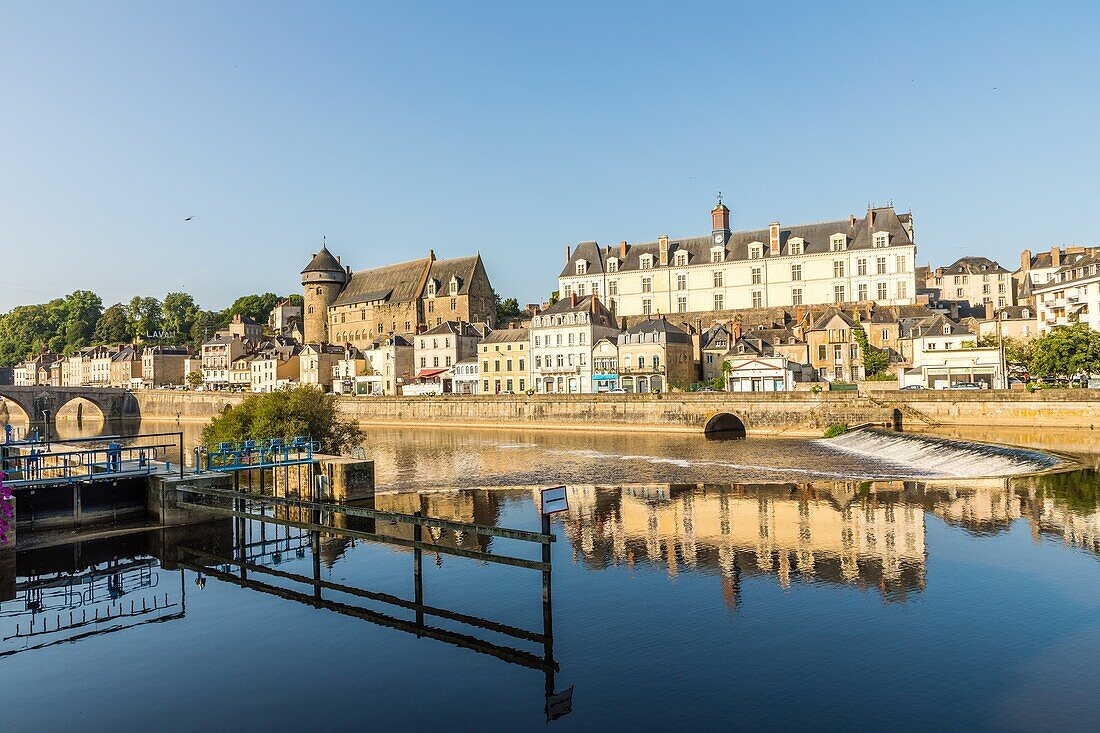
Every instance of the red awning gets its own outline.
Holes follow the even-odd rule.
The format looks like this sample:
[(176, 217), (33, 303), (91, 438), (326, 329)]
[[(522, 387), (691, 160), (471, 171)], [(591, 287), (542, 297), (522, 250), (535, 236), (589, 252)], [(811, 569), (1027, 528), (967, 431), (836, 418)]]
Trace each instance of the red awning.
[(417, 378), (430, 378), (435, 377), (447, 371), (447, 369), (421, 369), (417, 374)]

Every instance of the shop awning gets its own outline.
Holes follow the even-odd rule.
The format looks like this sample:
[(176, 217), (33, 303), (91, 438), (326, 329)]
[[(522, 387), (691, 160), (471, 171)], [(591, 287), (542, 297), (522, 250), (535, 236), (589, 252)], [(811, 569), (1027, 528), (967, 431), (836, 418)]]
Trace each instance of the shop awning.
[(423, 369), (418, 372), (416, 377), (421, 379), (428, 378), (432, 378), (444, 373), (448, 370), (446, 369), (440, 369)]

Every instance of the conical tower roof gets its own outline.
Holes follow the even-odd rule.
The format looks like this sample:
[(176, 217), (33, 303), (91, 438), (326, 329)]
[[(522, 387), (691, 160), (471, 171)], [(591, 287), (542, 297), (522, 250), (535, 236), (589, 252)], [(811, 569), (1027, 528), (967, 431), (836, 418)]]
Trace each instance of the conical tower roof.
[(319, 252), (315, 254), (311, 261), (302, 272), (301, 274), (312, 272), (343, 272), (342, 266), (324, 245)]

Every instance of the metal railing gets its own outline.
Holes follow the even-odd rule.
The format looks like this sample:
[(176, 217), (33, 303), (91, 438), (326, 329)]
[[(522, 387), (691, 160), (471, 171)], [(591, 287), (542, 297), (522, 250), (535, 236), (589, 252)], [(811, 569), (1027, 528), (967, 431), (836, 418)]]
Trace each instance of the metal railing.
[[(103, 436), (68, 439), (61, 442), (48, 442), (36, 439), (5, 443), (0, 458), (0, 470), (6, 474), (5, 485), (16, 489), (30, 487), (87, 483), (178, 471), (180, 478), (184, 475), (183, 433), (156, 433), (133, 436)], [(95, 442), (102, 445), (84, 449), (72, 447)], [(171, 442), (143, 442), (166, 437), (176, 438)], [(135, 445), (123, 445), (122, 441), (140, 441)]]

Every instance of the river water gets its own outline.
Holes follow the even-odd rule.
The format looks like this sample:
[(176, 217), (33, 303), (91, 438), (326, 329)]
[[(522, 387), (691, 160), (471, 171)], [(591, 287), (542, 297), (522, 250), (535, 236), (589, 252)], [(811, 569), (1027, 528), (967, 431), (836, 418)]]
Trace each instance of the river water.
[[(551, 646), (521, 636), (545, 632), (541, 572), (454, 555), (468, 551), (538, 560), (536, 545), (450, 529), (434, 530), (422, 561), (422, 603), (451, 617), (428, 616), (420, 627), (415, 610), (385, 601), (416, 598), (415, 558), (409, 547), (304, 531), (257, 522), (127, 534), (18, 552), (16, 598), (0, 602), (0, 679), (3, 730), (349, 730), (366, 728), (475, 730), (714, 729), (1095, 730), (1100, 711), (1093, 678), (1100, 651), (1100, 477), (1088, 467), (1026, 479), (957, 479), (880, 457), (864, 457), (805, 440), (707, 441), (694, 435), (371, 429), (364, 448), (377, 467), (378, 508), (488, 525), (537, 530), (539, 488), (566, 485), (569, 509), (553, 517)], [(380, 521), (359, 528), (407, 540), (407, 528)], [(243, 578), (233, 560), (241, 545), (251, 567)], [(463, 625), (455, 613), (490, 622)], [(183, 425), (189, 442), (197, 440), (197, 426)], [(145, 423), (143, 432), (175, 425)]]

